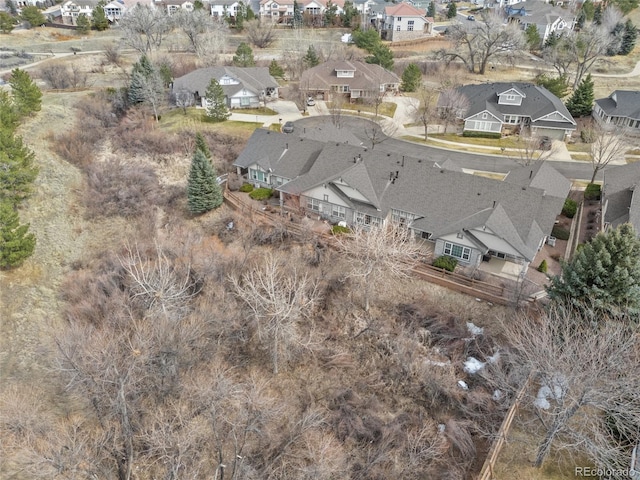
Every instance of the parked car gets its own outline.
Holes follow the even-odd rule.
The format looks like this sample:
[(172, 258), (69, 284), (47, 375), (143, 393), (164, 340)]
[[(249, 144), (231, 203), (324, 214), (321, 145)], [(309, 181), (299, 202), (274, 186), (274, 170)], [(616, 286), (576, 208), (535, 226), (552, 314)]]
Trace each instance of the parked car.
[(468, 21), (475, 21), (475, 16), (473, 15), (468, 15), (467, 18)]
[(293, 133), (294, 129), (294, 127), (293, 122), (289, 121), (287, 122), (286, 122), (282, 128), (282, 132), (285, 133)]
[(307, 102), (306, 101), (307, 106), (313, 106), (315, 105), (315, 101), (312, 97), (308, 97)]
[(552, 145), (552, 140), (550, 137), (546, 136), (542, 136), (541, 138), (540, 136), (538, 148), (541, 150), (543, 150), (547, 151), (551, 149)]

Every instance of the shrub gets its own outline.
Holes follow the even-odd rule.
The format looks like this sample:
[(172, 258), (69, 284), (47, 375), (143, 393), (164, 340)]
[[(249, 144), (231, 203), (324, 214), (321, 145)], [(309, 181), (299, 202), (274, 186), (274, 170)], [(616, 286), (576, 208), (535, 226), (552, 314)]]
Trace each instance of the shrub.
[(587, 200), (600, 200), (601, 194), (601, 186), (598, 184), (589, 183), (585, 189), (584, 198)]
[(543, 259), (539, 266), (538, 266), (537, 270), (542, 273), (547, 273), (548, 268), (547, 264), (546, 259)]
[(457, 266), (458, 260), (452, 257), (448, 256), (440, 256), (433, 261), (433, 266), (444, 269), (448, 271), (453, 272)]
[(265, 200), (269, 199), (272, 195), (273, 194), (273, 190), (268, 188), (259, 188), (250, 192), (249, 195), (252, 199), (260, 201), (261, 200)]
[(249, 183), (244, 183), (239, 189), (240, 192), (247, 193), (252, 192), (254, 189), (253, 185)]
[(552, 236), (553, 236), (560, 240), (568, 240), (570, 235), (570, 232), (566, 229), (558, 225), (555, 225), (552, 230)]
[(486, 132), (468, 131), (464, 131), (462, 135), (463, 137), (476, 138), (481, 138), (500, 139), (501, 137), (501, 133), (495, 132)]
[(569, 218), (573, 218), (575, 216), (577, 209), (577, 202), (571, 199), (566, 199), (562, 210), (562, 214)]
[(588, 143), (588, 144), (592, 143), (596, 140), (597, 134), (595, 130), (591, 128), (585, 128), (581, 130), (580, 135), (581, 141), (584, 143)]
[(344, 227), (339, 225), (334, 225), (331, 230), (334, 235), (336, 235), (348, 233), (350, 232), (350, 229), (348, 227)]

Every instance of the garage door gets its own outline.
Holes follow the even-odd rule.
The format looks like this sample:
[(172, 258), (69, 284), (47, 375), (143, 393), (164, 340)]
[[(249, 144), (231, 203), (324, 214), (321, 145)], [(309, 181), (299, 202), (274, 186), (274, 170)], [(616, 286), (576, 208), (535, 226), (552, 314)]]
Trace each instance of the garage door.
[(565, 130), (557, 129), (551, 129), (549, 128), (537, 127), (533, 133), (538, 137), (547, 136), (555, 140), (564, 140), (565, 136)]

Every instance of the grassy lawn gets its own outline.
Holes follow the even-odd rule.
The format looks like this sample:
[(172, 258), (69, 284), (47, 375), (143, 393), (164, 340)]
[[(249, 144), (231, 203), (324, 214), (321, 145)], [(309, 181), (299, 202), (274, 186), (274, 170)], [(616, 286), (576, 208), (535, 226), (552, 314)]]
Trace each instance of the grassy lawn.
[[(497, 148), (491, 150), (485, 149), (473, 148), (473, 145), (468, 145), (460, 144), (454, 147), (456, 151), (468, 152), (484, 154), (493, 154), (509, 156), (513, 152), (508, 151), (504, 152)], [(442, 146), (444, 145), (436, 140), (429, 140), (425, 141), (423, 137), (419, 137), (407, 135), (400, 138), (417, 143), (420, 143), (435, 146)], [(429, 135), (429, 138), (436, 136), (434, 135)]]
[(568, 152), (579, 152), (588, 153), (590, 150), (590, 145), (588, 144), (580, 143), (577, 143), (573, 144), (566, 144)]
[(492, 179), (496, 180), (503, 181), (506, 176), (505, 174), (495, 173), (480, 171), (474, 171), (473, 174), (474, 175)]
[(258, 107), (260, 108), (239, 109), (235, 109), (231, 111), (234, 113), (242, 114), (261, 115), (268, 115), (270, 116), (277, 115), (277, 112), (267, 107)]
[[(365, 112), (375, 114), (375, 107), (370, 105), (358, 104), (346, 103), (341, 106), (341, 110), (347, 110)], [(398, 104), (391, 102), (383, 102), (378, 109), (378, 114), (384, 116), (390, 117), (392, 118), (395, 113)], [(329, 109), (333, 108), (333, 102), (327, 102), (327, 106)]]
[(453, 142), (475, 145), (488, 146), (499, 148), (520, 148), (522, 145), (516, 138), (512, 137), (497, 139), (470, 137), (463, 137), (454, 133), (448, 133), (446, 134), (431, 134), (430, 136), (435, 139), (440, 139)]
[(186, 114), (180, 109), (176, 108), (163, 113), (159, 124), (160, 128), (173, 132), (179, 131), (185, 129), (194, 129), (215, 130), (230, 135), (247, 137), (257, 128), (261, 127), (263, 123), (231, 121), (217, 122), (210, 122), (204, 114), (204, 110), (193, 108), (186, 109)]

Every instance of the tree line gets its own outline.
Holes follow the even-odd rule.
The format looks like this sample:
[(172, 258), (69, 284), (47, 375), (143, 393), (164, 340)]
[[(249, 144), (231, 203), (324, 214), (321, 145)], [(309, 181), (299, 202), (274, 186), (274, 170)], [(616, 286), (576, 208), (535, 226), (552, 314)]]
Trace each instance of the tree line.
[(20, 224), (18, 209), (21, 203), (29, 197), (33, 190), (33, 183), (38, 173), (38, 169), (34, 161), (34, 154), (23, 142), (22, 138), (16, 132), (19, 125), (24, 119), (40, 110), (42, 94), (27, 72), (14, 68), (9, 79), (11, 93), (0, 89), (0, 268), (4, 269), (18, 266), (33, 253), (36, 241), (34, 235), (28, 232), (29, 224)]

